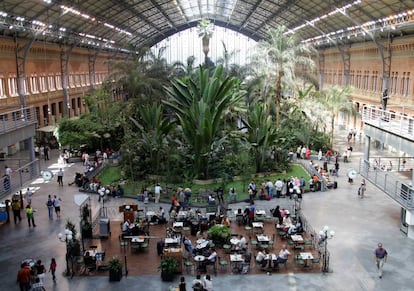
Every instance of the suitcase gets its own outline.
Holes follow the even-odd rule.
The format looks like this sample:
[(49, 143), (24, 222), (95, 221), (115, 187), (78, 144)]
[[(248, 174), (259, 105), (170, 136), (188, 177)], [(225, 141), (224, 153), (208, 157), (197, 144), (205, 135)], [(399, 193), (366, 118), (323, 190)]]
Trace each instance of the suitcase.
[(270, 195), (266, 195), (265, 199), (266, 201), (270, 201)]
[(338, 183), (337, 185), (337, 181), (334, 181), (333, 186), (334, 189), (337, 189)]

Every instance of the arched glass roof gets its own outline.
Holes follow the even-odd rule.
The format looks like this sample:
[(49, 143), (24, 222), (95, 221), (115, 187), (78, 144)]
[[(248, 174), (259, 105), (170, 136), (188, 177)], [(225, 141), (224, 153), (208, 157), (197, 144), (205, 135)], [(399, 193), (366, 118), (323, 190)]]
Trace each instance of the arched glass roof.
[(365, 40), (367, 34), (372, 37), (385, 37), (390, 34), (398, 36), (414, 33), (414, 0), (354, 0), (350, 1), (338, 0), (190, 0), (84, 0), (80, 1), (70, 0), (2, 0), (0, 4), (0, 31), (3, 36), (17, 36), (21, 38), (34, 38), (74, 45), (113, 50), (123, 50), (138, 49), (144, 46), (150, 47), (176, 33), (195, 26), (202, 19), (210, 19), (215, 25), (236, 31), (255, 40), (266, 39), (268, 29), (281, 25), (285, 26), (301, 40), (319, 45), (337, 41), (347, 43)]
[[(215, 27), (212, 35), (210, 41), (208, 57), (215, 63), (224, 58), (224, 44), (229, 56), (229, 64), (234, 64), (243, 65), (248, 63), (250, 57), (253, 52), (252, 48), (257, 44), (257, 42), (235, 31), (220, 27)], [(165, 57), (169, 63), (173, 63), (177, 60), (186, 65), (187, 58), (191, 56), (195, 57), (194, 67), (204, 62), (204, 54), (202, 50), (202, 41), (197, 32), (197, 28), (190, 28), (188, 29), (173, 35), (163, 40), (151, 48), (156, 52), (159, 48), (165, 48), (163, 57)]]

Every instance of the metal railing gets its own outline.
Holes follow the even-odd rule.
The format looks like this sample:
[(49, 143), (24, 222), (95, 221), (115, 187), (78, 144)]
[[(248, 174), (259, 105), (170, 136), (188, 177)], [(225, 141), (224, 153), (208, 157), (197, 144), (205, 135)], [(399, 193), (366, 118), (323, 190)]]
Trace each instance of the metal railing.
[(37, 117), (36, 112), (34, 107), (24, 107), (26, 108), (17, 109), (13, 111), (1, 112), (0, 115), (0, 134), (4, 133), (29, 125), (37, 123)]
[(373, 106), (366, 106), (362, 108), (361, 113), (362, 120), (366, 123), (397, 135), (414, 140), (414, 118), (408, 116), (403, 113), (397, 113), (393, 111), (385, 111)]
[(310, 160), (296, 159), (295, 161), (303, 167), (312, 177), (315, 175), (317, 176), (321, 184), (321, 188), (320, 189), (321, 191), (325, 191), (327, 190), (327, 186), (326, 179), (316, 170), (315, 166), (310, 164)]
[(378, 158), (371, 158), (368, 160), (360, 160), (359, 170), (360, 174), (366, 179), (376, 185), (380, 190), (384, 191), (387, 195), (398, 203), (404, 208), (408, 210), (414, 209), (414, 190), (410, 182), (401, 180), (401, 178), (394, 172), (383, 170), (377, 164)]
[(27, 183), (40, 175), (40, 160), (35, 160), (35, 161), (21, 165), (17, 169), (13, 169), (13, 171), (10, 176), (4, 176), (0, 178), (0, 199), (3, 199), (9, 195), (14, 193), (22, 189), (26, 183)]

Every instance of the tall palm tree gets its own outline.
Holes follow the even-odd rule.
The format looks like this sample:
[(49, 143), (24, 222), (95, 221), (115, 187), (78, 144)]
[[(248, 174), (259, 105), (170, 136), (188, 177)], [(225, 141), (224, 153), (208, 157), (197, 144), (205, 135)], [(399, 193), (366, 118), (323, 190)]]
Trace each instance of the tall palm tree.
[(320, 93), (320, 97), (318, 99), (324, 109), (324, 113), (330, 117), (331, 135), (330, 143), (331, 149), (333, 144), (334, 130), (335, 119), (341, 111), (343, 112), (354, 115), (356, 114), (356, 110), (353, 104), (351, 96), (352, 87), (348, 86), (343, 87), (337, 86), (331, 86), (325, 90)]
[(190, 78), (183, 81), (177, 79), (172, 82), (172, 86), (165, 88), (169, 99), (163, 103), (174, 112), (187, 145), (190, 147), (190, 151), (193, 155), (194, 172), (200, 177), (207, 178), (209, 175), (209, 163), (211, 155), (216, 149), (221, 147), (226, 138), (222, 136), (221, 130), (223, 125), (223, 115), (226, 110), (236, 104), (243, 97), (241, 92), (235, 89), (237, 84), (237, 79), (234, 78), (224, 77), (224, 70), (222, 66), (218, 66), (210, 77), (210, 70), (199, 67), (197, 78)]
[(205, 58), (205, 64), (207, 67), (208, 63), (208, 58), (209, 46), (210, 38), (211, 38), (213, 34), (214, 28), (213, 24), (207, 19), (202, 19), (198, 24), (197, 28), (198, 30), (198, 36), (202, 38), (203, 54), (204, 52)]
[(260, 41), (258, 45), (258, 53), (256, 56), (256, 63), (266, 68), (267, 70), (267, 74), (272, 77), (275, 82), (275, 106), (276, 126), (279, 127), (280, 123), (280, 108), (282, 97), (282, 83), (293, 90), (297, 86), (296, 78), (297, 66), (302, 64), (302, 68), (314, 68), (314, 63), (310, 56), (312, 52), (312, 48), (297, 41), (294, 34), (288, 34), (286, 29), (283, 25), (276, 28), (268, 30), (269, 40)]

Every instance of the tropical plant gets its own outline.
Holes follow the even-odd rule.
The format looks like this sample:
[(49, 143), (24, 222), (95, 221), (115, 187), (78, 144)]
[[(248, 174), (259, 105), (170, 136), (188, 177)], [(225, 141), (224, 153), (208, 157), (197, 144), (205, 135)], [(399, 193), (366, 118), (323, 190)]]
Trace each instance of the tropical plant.
[(251, 147), (253, 157), (254, 155), (255, 164), (255, 168), (256, 172), (261, 172), (265, 163), (269, 158), (268, 154), (270, 150), (270, 147), (274, 145), (277, 136), (276, 133), (276, 129), (273, 124), (271, 116), (269, 114), (269, 110), (266, 104), (254, 104), (250, 109), (247, 114), (247, 119), (242, 121), (245, 127), (241, 128), (246, 130), (245, 137)]
[(356, 110), (353, 104), (351, 96), (352, 87), (348, 86), (343, 87), (337, 86), (331, 86), (325, 90), (320, 93), (318, 100), (322, 105), (324, 109), (325, 114), (329, 115), (331, 132), (330, 147), (332, 148), (333, 143), (335, 119), (340, 112), (344, 112), (353, 115), (357, 114)]
[(200, 67), (198, 73), (198, 78), (196, 81), (191, 78), (183, 81), (177, 79), (172, 82), (172, 87), (165, 87), (169, 99), (163, 102), (169, 109), (173, 111), (177, 119), (179, 130), (181, 131), (188, 149), (195, 173), (200, 178), (205, 178), (209, 177), (209, 163), (211, 159), (211, 154), (217, 149), (221, 149), (227, 137), (221, 131), (223, 123), (223, 115), (226, 110), (234, 105), (241, 100), (244, 93), (237, 89), (237, 78), (223, 78), (223, 68), (220, 64), (214, 71), (210, 78), (209, 70)]
[(108, 269), (114, 271), (114, 272), (118, 272), (122, 271), (122, 264), (121, 260), (115, 257), (108, 262)]
[(308, 46), (297, 41), (294, 34), (288, 33), (287, 29), (283, 26), (268, 30), (269, 40), (259, 41), (257, 54), (255, 57), (255, 65), (266, 69), (266, 75), (273, 79), (275, 83), (275, 108), (276, 126), (279, 127), (280, 123), (280, 111), (282, 96), (282, 89), (283, 85), (293, 89), (297, 86), (296, 74), (297, 66), (300, 65), (302, 70), (308, 68), (313, 69), (314, 63), (310, 56), (312, 49)]
[(170, 131), (174, 128), (174, 123), (171, 123), (169, 118), (163, 116), (163, 110), (162, 106), (155, 103), (141, 106), (139, 112), (140, 120), (138, 121), (131, 116), (130, 119), (138, 130), (138, 138), (137, 145), (140, 155), (149, 155), (150, 169), (155, 173), (159, 173), (160, 165), (161, 160), (165, 158), (168, 153), (168, 138)]
[(176, 271), (178, 264), (177, 260), (171, 257), (163, 257), (165, 258), (161, 259), (160, 264), (158, 268), (163, 274), (172, 274)]
[(213, 242), (218, 244), (221, 245), (229, 243), (231, 236), (231, 229), (228, 227), (226, 227), (215, 225), (208, 230), (208, 236)]

